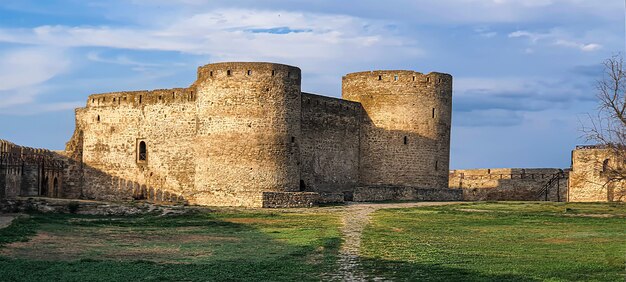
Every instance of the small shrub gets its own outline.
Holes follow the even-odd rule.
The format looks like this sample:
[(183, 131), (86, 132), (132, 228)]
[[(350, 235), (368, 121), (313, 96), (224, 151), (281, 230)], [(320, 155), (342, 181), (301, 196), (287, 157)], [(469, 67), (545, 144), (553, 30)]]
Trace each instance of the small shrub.
[(77, 212), (79, 208), (79, 203), (75, 201), (71, 201), (73, 202), (68, 203), (67, 207), (68, 207), (69, 212), (73, 214)]

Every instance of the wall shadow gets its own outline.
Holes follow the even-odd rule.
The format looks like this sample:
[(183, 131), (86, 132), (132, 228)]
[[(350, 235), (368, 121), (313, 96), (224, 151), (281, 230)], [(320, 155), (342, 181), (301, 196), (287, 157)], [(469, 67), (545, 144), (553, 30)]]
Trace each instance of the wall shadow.
[[(355, 269), (358, 273), (346, 273), (340, 269), (338, 257), (341, 240), (338, 236), (323, 236), (306, 244), (298, 243), (288, 244), (283, 237), (295, 235), (299, 232), (311, 233), (311, 228), (326, 228), (321, 226), (302, 229), (288, 225), (284, 218), (269, 213), (259, 214), (218, 214), (196, 213), (176, 216), (89, 216), (54, 214), (34, 215), (29, 219), (17, 221), (9, 230), (0, 230), (0, 241), (9, 244), (3, 237), (11, 238), (15, 241), (24, 239), (13, 236), (16, 231), (30, 228), (29, 238), (37, 243), (36, 231), (45, 225), (46, 230), (57, 230), (61, 233), (49, 232), (47, 236), (59, 236), (57, 242), (45, 246), (30, 244), (28, 248), (18, 251), (5, 245), (0, 256), (0, 275), (10, 281), (74, 281), (78, 280), (99, 281), (126, 281), (130, 280), (171, 281), (347, 281), (347, 276), (363, 278), (367, 281), (381, 280), (386, 281), (538, 281), (532, 277), (516, 274), (492, 274), (433, 263), (417, 263), (365, 258), (357, 260), (360, 266)], [(176, 246), (180, 252), (169, 255), (147, 252), (142, 255), (124, 255), (128, 253), (138, 253), (138, 249), (150, 249), (159, 245), (157, 250)], [(64, 246), (84, 246), (85, 240), (91, 244), (77, 252), (64, 253)], [(203, 247), (203, 241), (191, 241), (199, 236), (206, 236), (207, 240), (227, 238), (213, 242), (209, 247)], [(118, 230), (119, 234), (111, 237), (110, 230)], [(78, 235), (67, 230), (82, 230)], [(245, 218), (251, 223), (237, 223)], [(203, 258), (204, 251), (212, 256)], [(124, 236), (133, 239), (128, 242)], [(95, 231), (100, 236), (92, 236)]]
[[(34, 215), (29, 219), (16, 222), (8, 232), (0, 229), (0, 241), (11, 232), (34, 226), (38, 229), (45, 227), (48, 236), (59, 236), (57, 242), (45, 245), (29, 244), (24, 250), (0, 245), (0, 277), (7, 281), (238, 281), (320, 281), (334, 270), (341, 238), (327, 234), (320, 225), (321, 237), (307, 243), (297, 242), (287, 243), (282, 232), (295, 236), (301, 232), (307, 237), (313, 227), (298, 228), (284, 224), (304, 225), (291, 219), (267, 213), (261, 214), (214, 214), (199, 212), (200, 213), (172, 216), (87, 216), (54, 214)], [(40, 241), (32, 232), (30, 240), (36, 243)], [(69, 230), (82, 230), (77, 235)], [(237, 219), (250, 223), (237, 223)], [(169, 254), (169, 249), (178, 250)]]

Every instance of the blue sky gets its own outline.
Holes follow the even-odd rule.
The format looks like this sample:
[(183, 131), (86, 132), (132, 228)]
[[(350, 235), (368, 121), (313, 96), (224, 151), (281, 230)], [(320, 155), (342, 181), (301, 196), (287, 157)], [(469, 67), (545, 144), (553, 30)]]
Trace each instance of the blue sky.
[(74, 108), (84, 106), (88, 95), (110, 91), (186, 87), (194, 81), (197, 66), (220, 61), (270, 61), (294, 65), (303, 69), (303, 91), (339, 97), (341, 89), (341, 76), (350, 72), (375, 69), (409, 69), (423, 72), (438, 71), (454, 75), (453, 118), (451, 168), (508, 167), (568, 167), (571, 148), (581, 143), (580, 120), (595, 109), (594, 82), (602, 76), (601, 61), (624, 50), (624, 2), (616, 0), (473, 0), (302, 1), (296, 0), (245, 1), (193, 0), (105, 0), (0, 1), (0, 138), (28, 146), (62, 149), (74, 130)]

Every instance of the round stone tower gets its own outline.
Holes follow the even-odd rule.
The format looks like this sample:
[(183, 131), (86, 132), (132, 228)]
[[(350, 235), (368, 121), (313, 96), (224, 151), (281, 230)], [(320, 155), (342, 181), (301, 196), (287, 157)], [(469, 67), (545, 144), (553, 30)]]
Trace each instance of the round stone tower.
[(209, 205), (246, 206), (262, 206), (261, 192), (281, 192), (298, 191), (300, 175), (299, 168), (299, 148), (301, 105), (301, 72), (299, 68), (285, 65), (269, 63), (238, 63), (209, 64), (198, 69), (198, 79), (192, 86), (197, 94), (197, 136), (195, 142), (196, 163), (194, 192), (190, 196), (195, 203)]
[(451, 119), (452, 75), (440, 73), (424, 74), (412, 71), (369, 71), (348, 74), (343, 77), (342, 94), (344, 99), (361, 103), (365, 111), (361, 125), (361, 135), (360, 184), (364, 186), (403, 186), (423, 188), (448, 188)]

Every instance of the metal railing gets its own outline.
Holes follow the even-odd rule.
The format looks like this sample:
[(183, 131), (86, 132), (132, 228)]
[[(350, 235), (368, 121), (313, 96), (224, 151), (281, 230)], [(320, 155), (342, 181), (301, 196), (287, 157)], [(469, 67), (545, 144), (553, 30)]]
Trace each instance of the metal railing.
[(543, 197), (545, 201), (549, 200), (550, 189), (556, 185), (557, 187), (557, 202), (561, 202), (560, 195), (560, 180), (564, 179), (565, 178), (565, 174), (563, 170), (558, 171), (560, 172), (554, 174), (546, 184), (542, 187), (538, 193), (538, 198), (540, 199)]

